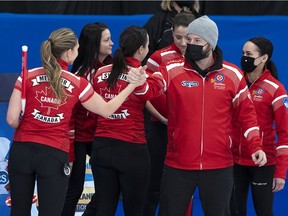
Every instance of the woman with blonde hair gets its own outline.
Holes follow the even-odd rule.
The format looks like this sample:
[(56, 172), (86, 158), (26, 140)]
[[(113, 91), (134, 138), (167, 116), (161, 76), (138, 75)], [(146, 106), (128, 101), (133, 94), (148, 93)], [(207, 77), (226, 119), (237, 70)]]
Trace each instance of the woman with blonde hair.
[[(134, 89), (145, 81), (145, 75), (140, 75), (140, 68), (133, 70), (138, 70), (139, 74), (135, 76), (128, 86), (112, 100), (107, 103), (94, 91), (90, 83), (85, 79), (74, 75), (68, 71), (68, 65), (74, 61), (78, 54), (78, 50), (79, 46), (77, 37), (71, 29), (67, 28), (62, 28), (52, 32), (48, 39), (43, 42), (41, 46), (41, 54), (43, 66), (29, 70), (27, 75), (27, 79), (23, 80), (23, 75), (19, 76), (16, 82), (11, 96), (7, 113), (7, 121), (10, 126), (16, 129), (11, 148), (8, 164), (12, 206), (11, 211), (11, 216), (30, 216), (30, 212), (35, 183), (37, 179), (37, 186), (39, 205), (39, 215), (45, 216), (60, 215), (63, 207), (70, 171), (68, 161), (69, 142), (68, 127), (73, 107), (79, 100), (85, 108), (93, 112), (106, 117), (110, 115), (124, 102), (127, 97)], [(21, 107), (21, 102), (22, 82), (25, 82), (26, 90), (26, 105), (24, 113), (20, 121)]]

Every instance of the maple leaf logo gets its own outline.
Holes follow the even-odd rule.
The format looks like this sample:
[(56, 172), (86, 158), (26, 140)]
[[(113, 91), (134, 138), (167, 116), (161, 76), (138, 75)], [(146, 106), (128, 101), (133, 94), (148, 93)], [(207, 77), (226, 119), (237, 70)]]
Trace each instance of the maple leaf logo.
[(48, 116), (50, 113), (52, 108), (53, 109), (58, 110), (59, 107), (67, 103), (67, 96), (64, 97), (61, 102), (56, 98), (50, 96), (54, 94), (52, 91), (50, 87), (45, 87), (45, 90), (40, 91), (36, 91), (36, 95), (35, 99), (38, 100), (42, 107), (49, 109), (47, 111)]
[(116, 86), (113, 87), (113, 89), (108, 89), (107, 87), (103, 88), (100, 88), (100, 94), (105, 100), (110, 99), (108, 100), (112, 99), (117, 96), (120, 92), (121, 90), (121, 86), (123, 85), (118, 85), (116, 82)]

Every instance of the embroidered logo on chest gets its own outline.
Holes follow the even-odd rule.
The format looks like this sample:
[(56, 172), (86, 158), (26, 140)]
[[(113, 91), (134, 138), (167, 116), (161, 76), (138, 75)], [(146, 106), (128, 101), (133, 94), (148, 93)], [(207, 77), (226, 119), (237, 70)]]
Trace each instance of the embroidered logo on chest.
[(260, 87), (260, 88), (257, 89), (252, 91), (252, 95), (253, 101), (262, 101), (263, 99), (263, 95), (265, 91), (264, 89)]
[(226, 77), (222, 74), (216, 74), (213, 79), (212, 77), (210, 82), (214, 84), (213, 85), (214, 89), (221, 90), (225, 90), (226, 86), (224, 82), (225, 78)]
[(199, 86), (199, 83), (196, 81), (182, 81), (181, 84), (182, 86), (192, 88), (190, 87), (195, 87)]

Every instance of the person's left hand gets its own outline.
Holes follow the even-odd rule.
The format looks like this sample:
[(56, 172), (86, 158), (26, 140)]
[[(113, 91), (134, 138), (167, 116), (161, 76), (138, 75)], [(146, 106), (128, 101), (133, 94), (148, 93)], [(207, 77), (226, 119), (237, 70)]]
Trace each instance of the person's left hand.
[(260, 167), (266, 164), (267, 160), (265, 152), (263, 150), (259, 150), (255, 152), (251, 155), (252, 157), (252, 161), (253, 159), (254, 163), (259, 165), (259, 167)]
[(272, 192), (277, 192), (283, 189), (285, 185), (285, 179), (279, 178), (273, 178)]

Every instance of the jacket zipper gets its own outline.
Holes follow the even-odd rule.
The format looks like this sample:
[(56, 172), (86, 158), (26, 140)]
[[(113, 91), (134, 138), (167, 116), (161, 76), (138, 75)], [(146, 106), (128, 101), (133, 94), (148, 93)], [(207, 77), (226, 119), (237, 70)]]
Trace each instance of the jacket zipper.
[(200, 155), (200, 170), (202, 170), (203, 169), (202, 158), (204, 146), (203, 138), (204, 136), (204, 110), (205, 100), (204, 102), (205, 94), (204, 96), (205, 92), (204, 90), (205, 88), (205, 79), (206, 81), (205, 77), (202, 77), (202, 84), (203, 82), (202, 89), (202, 93), (203, 91), (202, 96), (202, 118), (201, 122), (202, 120), (201, 131), (201, 140)]

